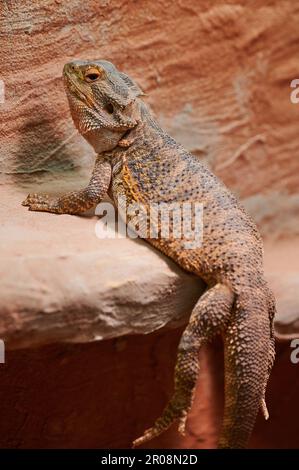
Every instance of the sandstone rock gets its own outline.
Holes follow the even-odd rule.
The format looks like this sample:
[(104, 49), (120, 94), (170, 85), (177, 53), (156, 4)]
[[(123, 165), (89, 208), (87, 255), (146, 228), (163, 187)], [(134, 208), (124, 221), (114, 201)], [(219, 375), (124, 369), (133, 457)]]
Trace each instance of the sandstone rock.
[(70, 341), (85, 342), (136, 333), (148, 333), (167, 325), (176, 326), (184, 320), (204, 289), (204, 283), (195, 277), (183, 272), (172, 262), (155, 251), (142, 240), (120, 239), (98, 239), (95, 230), (98, 218), (94, 216), (77, 217), (65, 215), (57, 216), (44, 213), (30, 213), (20, 204), (25, 194), (10, 187), (5, 189), (6, 196), (1, 201), (0, 209), (1, 225), (1, 254), (0, 275), (1, 279), (0, 312), (0, 338), (4, 339), (8, 347), (22, 347), (60, 341)]
[(299, 338), (299, 298), (298, 294), (299, 290), (299, 239), (287, 238), (278, 242), (267, 242), (265, 252), (265, 263), (267, 275), (271, 286), (275, 294), (277, 302), (277, 314), (275, 324), (276, 335), (278, 339), (289, 340), (293, 338)]

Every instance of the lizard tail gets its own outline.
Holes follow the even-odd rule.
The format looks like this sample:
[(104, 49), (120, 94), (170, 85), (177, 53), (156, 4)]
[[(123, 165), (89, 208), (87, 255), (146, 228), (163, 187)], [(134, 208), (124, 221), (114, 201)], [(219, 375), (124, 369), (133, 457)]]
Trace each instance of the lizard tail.
[(267, 420), (269, 419), (269, 413), (265, 399), (264, 397), (261, 402), (261, 410), (266, 421)]
[(247, 289), (237, 296), (230, 323), (224, 333), (225, 377), (225, 402), (223, 423), (219, 443), (219, 448), (242, 448), (246, 447), (254, 425), (259, 408), (261, 408), (265, 418), (269, 416), (265, 401), (265, 391), (273, 361), (271, 319), (269, 313), (268, 294), (265, 288)]
[(267, 299), (268, 309), (270, 324), (270, 352), (268, 362), (268, 370), (266, 375), (266, 379), (264, 385), (264, 389), (263, 398), (261, 404), (261, 410), (266, 421), (269, 419), (269, 414), (266, 403), (265, 396), (268, 382), (275, 359), (275, 345), (274, 322), (274, 318), (276, 314), (276, 303), (274, 295), (272, 291), (266, 285), (267, 295)]

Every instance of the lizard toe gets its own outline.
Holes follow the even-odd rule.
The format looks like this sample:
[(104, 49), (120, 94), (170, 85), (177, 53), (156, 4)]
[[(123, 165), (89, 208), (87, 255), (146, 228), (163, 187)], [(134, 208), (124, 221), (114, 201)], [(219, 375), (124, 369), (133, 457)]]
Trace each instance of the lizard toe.
[(31, 204), (40, 204), (49, 202), (49, 196), (47, 195), (43, 195), (35, 193), (31, 193), (33, 194), (29, 194), (25, 200), (23, 201), (22, 205), (26, 205), (27, 206)]
[(134, 440), (132, 444), (132, 447), (135, 448), (149, 441), (160, 434), (163, 431), (159, 431), (156, 427), (157, 426), (153, 426), (145, 431), (142, 436)]
[(164, 410), (162, 414), (156, 421), (153, 427), (147, 429), (141, 437), (136, 439), (133, 443), (133, 447), (136, 447), (156, 437), (168, 429), (175, 421), (179, 421), (178, 425), (178, 429), (181, 434), (185, 436), (185, 429), (188, 412), (191, 405), (181, 400), (181, 397), (175, 394), (168, 404)]
[(27, 204), (29, 212), (30, 211), (47, 211), (49, 207), (48, 208), (48, 203), (44, 202), (41, 202), (37, 203), (31, 203)]

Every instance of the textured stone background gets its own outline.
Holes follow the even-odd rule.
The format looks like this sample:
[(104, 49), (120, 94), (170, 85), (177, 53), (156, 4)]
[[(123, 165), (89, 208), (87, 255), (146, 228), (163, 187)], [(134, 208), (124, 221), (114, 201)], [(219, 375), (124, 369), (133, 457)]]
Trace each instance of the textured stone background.
[(299, 148), (298, 129), (299, 107), (290, 102), (290, 81), (298, 76), (298, 43), (299, 5), (292, 1), (271, 1), (262, 0), (246, 1), (214, 2), (187, 0), (182, 1), (74, 0), (67, 2), (51, 0), (34, 1), (26, 0), (21, 2), (10, 0), (1, 2), (1, 77), (6, 83), (6, 102), (1, 107), (1, 171), (10, 173), (65, 169), (89, 162), (92, 152), (74, 130), (69, 114), (61, 79), (62, 64), (73, 58), (106, 58), (133, 76), (148, 95), (147, 99), (165, 128), (195, 154), (205, 159), (224, 181), (252, 206), (259, 218), (271, 218), (273, 211), (286, 224), (291, 224), (294, 231), (299, 228), (286, 219), (286, 211), (298, 211), (298, 197)]
[[(167, 299), (171, 288), (179, 294), (189, 279), (147, 248), (125, 240), (109, 252), (109, 274), (113, 281), (113, 268), (125, 252), (128, 260), (136, 259), (136, 274), (132, 262), (122, 290), (120, 281), (102, 296), (106, 267), (92, 262), (92, 251), (98, 261), (105, 249), (97, 248), (92, 236), (95, 221), (92, 217), (56, 218), (48, 214), (29, 214), (19, 204), (29, 190), (49, 190), (56, 193), (83, 185), (92, 166), (93, 152), (74, 130), (69, 113), (61, 78), (63, 64), (72, 58), (106, 58), (139, 81), (160, 122), (172, 135), (211, 167), (241, 198), (258, 223), (265, 238), (267, 274), (277, 295), (280, 315), (277, 333), (286, 339), (299, 332), (298, 312), (299, 264), (298, 247), (299, 183), (299, 106), (290, 102), (290, 81), (299, 77), (298, 51), (299, 41), (299, 5), (292, 1), (218, 1), (194, 0), (166, 1), (51, 0), (31, 1), (3, 0), (0, 4), (0, 78), (5, 83), (5, 102), (0, 104), (0, 174), (1, 246), (0, 329), (2, 337), (8, 337), (12, 345), (27, 348), (8, 352), (6, 365), (0, 368), (1, 402), (0, 445), (11, 447), (124, 446), (157, 416), (170, 392), (174, 357), (180, 330), (127, 338), (80, 345), (41, 345), (56, 339), (87, 339), (86, 330), (97, 322), (98, 316), (122, 305), (134, 320), (135, 308), (141, 316), (131, 331), (139, 331), (142, 315), (147, 317), (146, 331), (151, 330), (147, 315), (153, 303), (157, 313), (160, 299)], [(299, 447), (298, 410), (295, 399), (298, 394), (298, 367), (289, 362), (290, 343), (286, 342), (279, 347), (279, 355), (269, 390), (271, 422), (259, 422), (250, 445), (260, 447)], [(215, 445), (222, 404), (222, 358), (217, 344), (213, 350), (203, 352), (201, 382), (185, 440), (172, 430), (156, 441), (155, 446), (182, 447), (206, 447)], [(186, 305), (179, 305), (174, 314), (187, 314), (193, 299), (195, 284), (193, 280), (185, 294), (188, 298)], [(114, 335), (124, 334), (127, 325), (119, 323)], [(140, 288), (130, 305), (137, 284)], [(73, 271), (81, 282), (74, 282)], [(99, 277), (93, 275), (97, 265)], [(30, 347), (40, 343), (38, 350)]]

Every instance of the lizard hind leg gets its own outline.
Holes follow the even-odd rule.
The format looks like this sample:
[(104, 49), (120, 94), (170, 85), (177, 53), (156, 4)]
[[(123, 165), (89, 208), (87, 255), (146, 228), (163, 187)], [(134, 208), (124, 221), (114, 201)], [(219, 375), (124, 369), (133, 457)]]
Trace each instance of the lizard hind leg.
[(227, 286), (223, 284), (217, 284), (208, 290), (198, 301), (193, 310), (188, 324), (182, 335), (179, 345), (174, 379), (175, 383), (173, 396), (166, 406), (161, 416), (156, 421), (153, 427), (145, 431), (144, 434), (133, 442), (134, 447), (142, 444), (152, 439), (168, 429), (173, 422), (178, 420), (178, 428), (180, 433), (184, 434), (187, 415), (191, 407), (193, 401), (196, 383), (199, 371), (198, 355), (199, 350), (203, 343), (207, 342), (223, 329), (230, 319), (234, 297), (232, 290)]
[(223, 424), (219, 442), (219, 448), (244, 448), (247, 444), (253, 428), (258, 410), (261, 408), (265, 417), (269, 417), (265, 403), (265, 386), (269, 376), (271, 363), (271, 334), (267, 297), (262, 289), (256, 288), (246, 290), (237, 296), (231, 320), (224, 333), (225, 381), (225, 402)]

